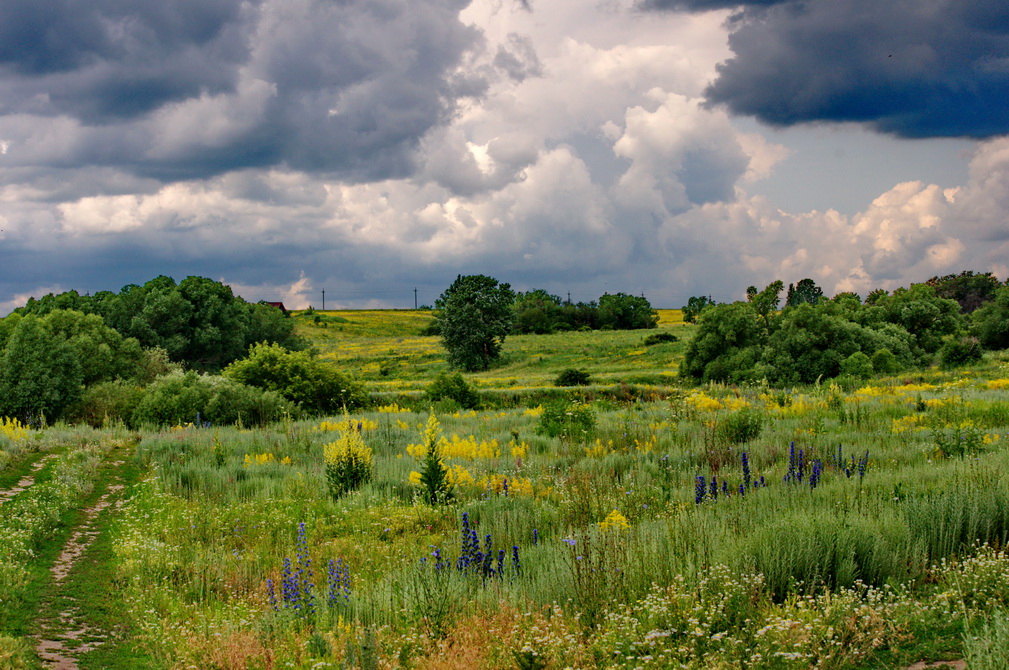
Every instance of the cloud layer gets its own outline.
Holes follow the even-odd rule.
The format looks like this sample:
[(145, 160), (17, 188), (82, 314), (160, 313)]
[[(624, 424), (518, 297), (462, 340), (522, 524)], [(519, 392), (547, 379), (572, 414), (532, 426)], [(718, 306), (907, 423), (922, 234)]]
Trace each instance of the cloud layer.
[[(651, 1), (647, 12), (632, 0), (589, 5), (455, 0), (264, 0), (253, 2), (166, 0), (157, 7), (131, 8), (114, 0), (49, 6), (0, 0), (10, 15), (0, 66), (0, 313), (48, 290), (111, 290), (161, 274), (199, 274), (230, 282), (249, 299), (281, 299), (295, 308), (319, 303), (324, 288), (328, 305), (412, 307), (415, 286), (421, 303), (431, 303), (458, 273), (488, 273), (521, 289), (540, 287), (584, 301), (608, 291), (644, 292), (659, 306), (679, 306), (701, 292), (722, 300), (738, 299), (747, 285), (812, 277), (829, 292), (896, 286), (963, 269), (994, 270), (1005, 276), (1009, 236), (1009, 139), (977, 143), (964, 184), (930, 184), (921, 180), (881, 183), (875, 199), (847, 210), (788, 212), (755, 192), (783, 160), (802, 160), (790, 148), (738, 127), (731, 114), (778, 106), (793, 115), (777, 123), (823, 120), (861, 96), (879, 109), (856, 120), (902, 135), (941, 134), (944, 96), (920, 97), (916, 112), (900, 111), (896, 83), (921, 80), (925, 44), (941, 64), (935, 85), (957, 81), (978, 101), (997, 94), (1002, 31), (983, 3), (961, 10), (943, 0), (885, 9), (819, 0), (751, 3), (737, 9), (717, 0)], [(984, 78), (980, 46), (951, 62), (959, 37), (935, 32), (940, 18), (989, 41)], [(976, 137), (999, 114), (969, 107), (959, 121)], [(897, 35), (877, 78), (864, 74), (887, 31)], [(867, 32), (840, 52), (860, 20)], [(899, 46), (918, 55), (898, 66)], [(801, 55), (811, 62), (789, 69), (782, 64)]]
[(284, 165), (300, 170), (329, 172), (353, 181), (411, 174), (415, 149), (427, 131), (449, 119), (459, 99), (479, 94), (485, 86), (479, 73), (459, 70), (466, 54), (479, 44), (480, 32), (458, 20), (465, 0), (378, 0), (334, 3), (323, 0), (205, 0), (131, 4), (116, 1), (41, 3), (20, 0), (4, 3), (9, 12), (0, 28), (0, 136), (6, 145), (2, 165), (19, 167), (101, 165), (167, 181), (209, 176), (240, 168)]
[(774, 126), (817, 121), (865, 123), (879, 131), (905, 137), (958, 137), (985, 138), (1009, 133), (1009, 114), (1003, 101), (1009, 99), (1009, 6), (999, 0), (952, 0), (868, 2), (861, 0), (762, 0), (754, 2), (727, 2), (720, 0), (647, 0), (644, 8), (692, 11), (742, 7), (728, 22), (733, 57), (718, 66), (718, 77), (705, 92), (710, 103), (723, 104), (733, 113), (751, 115)]

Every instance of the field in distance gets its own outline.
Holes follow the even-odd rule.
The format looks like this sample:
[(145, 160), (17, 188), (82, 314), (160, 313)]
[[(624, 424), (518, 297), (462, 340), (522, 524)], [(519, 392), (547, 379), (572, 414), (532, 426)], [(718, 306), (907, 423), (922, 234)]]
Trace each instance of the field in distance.
[[(563, 369), (576, 368), (589, 372), (595, 384), (629, 383), (665, 385), (672, 381), (695, 326), (683, 323), (681, 310), (659, 310), (659, 327), (652, 330), (564, 332), (545, 335), (511, 335), (505, 340), (502, 363), (488, 371), (466, 376), (482, 388), (535, 388), (553, 385), (554, 380)], [(323, 359), (333, 362), (375, 391), (405, 391), (421, 389), (438, 373), (447, 369), (444, 350), (438, 337), (420, 334), (434, 319), (434, 312), (430, 310), (307, 310), (293, 312), (298, 334), (308, 339)], [(649, 335), (666, 331), (678, 337), (677, 342), (645, 346), (644, 341)]]

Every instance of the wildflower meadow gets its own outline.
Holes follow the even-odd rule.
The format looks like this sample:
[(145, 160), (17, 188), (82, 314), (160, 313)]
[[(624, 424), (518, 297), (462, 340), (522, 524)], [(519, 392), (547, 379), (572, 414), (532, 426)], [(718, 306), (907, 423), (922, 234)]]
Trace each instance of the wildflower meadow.
[[(765, 384), (678, 387), (673, 373), (694, 327), (663, 314), (659, 326), (678, 338), (645, 348), (641, 332), (563, 333), (509, 338), (501, 367), (466, 377), (483, 400), (478, 410), (424, 398), (423, 384), (445, 368), (429, 338), (377, 325), (382, 315), (368, 312), (368, 333), (356, 334), (353, 313), (317, 312), (298, 326), (310, 337), (320, 330), (326, 357), (355, 364), (371, 395), (371, 406), (329, 416), (218, 426), (203, 420), (132, 430), (121, 425), (32, 427), (5, 420), (0, 428), (0, 667), (40, 667), (41, 641), (58, 639), (78, 667), (229, 668), (904, 668), (920, 661), (965, 660), (970, 668), (1004, 667), (1009, 618), (1009, 356), (992, 353), (975, 366), (773, 389)], [(49, 572), (100, 495), (112, 496), (91, 522), (95, 538), (59, 582)], [(592, 384), (562, 389), (549, 383), (562, 369), (590, 367)], [(71, 641), (54, 634), (64, 614), (88, 631)], [(390, 361), (395, 338), (409, 335), (406, 352)]]

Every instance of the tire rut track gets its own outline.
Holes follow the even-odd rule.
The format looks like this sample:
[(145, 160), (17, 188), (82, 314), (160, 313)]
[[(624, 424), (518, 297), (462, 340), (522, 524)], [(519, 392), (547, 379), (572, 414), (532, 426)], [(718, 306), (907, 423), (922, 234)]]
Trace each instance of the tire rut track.
[[(60, 670), (78, 670), (78, 661), (81, 656), (103, 644), (109, 638), (109, 632), (100, 630), (83, 619), (74, 599), (62, 593), (61, 588), (83, 555), (99, 536), (100, 530), (97, 526), (99, 516), (109, 508), (117, 509), (123, 502), (121, 494), (125, 487), (121, 477), (116, 475), (97, 500), (83, 511), (84, 518), (72, 531), (70, 536), (50, 570), (52, 592), (48, 604), (61, 603), (56, 616), (40, 619), (36, 639), (36, 652), (45, 667)], [(114, 461), (109, 465), (117, 468), (123, 465), (125, 461)]]
[(47, 454), (34, 464), (31, 468), (29, 474), (19, 480), (12, 489), (0, 490), (0, 506), (12, 499), (35, 484), (35, 475), (44, 468), (48, 462), (58, 457), (58, 454)]

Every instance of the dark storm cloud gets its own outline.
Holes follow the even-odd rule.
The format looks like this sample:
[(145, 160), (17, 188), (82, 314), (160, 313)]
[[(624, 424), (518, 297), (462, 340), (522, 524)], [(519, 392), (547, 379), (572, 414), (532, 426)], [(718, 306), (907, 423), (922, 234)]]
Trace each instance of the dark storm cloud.
[[(84, 3), (71, 0), (40, 2), (29, 0), (6, 0), (0, 4), (4, 15), (0, 25), (0, 58), (5, 84), (17, 84), (21, 93), (33, 92), (47, 97), (52, 113), (68, 113), (89, 123), (99, 123), (145, 113), (169, 101), (177, 100), (206, 91), (228, 90), (234, 83), (236, 68), (248, 55), (249, 8), (240, 0), (174, 0), (170, 2), (139, 3), (110, 0)], [(18, 103), (38, 104), (32, 97), (6, 98), (5, 111), (18, 111)]]
[(884, 3), (859, 0), (804, 0), (727, 3), (716, 0), (650, 0), (645, 6), (655, 9), (700, 10), (741, 6), (741, 11), (729, 19), (729, 44), (735, 56), (718, 66), (718, 77), (705, 92), (709, 101), (738, 114), (751, 115), (767, 123), (782, 126), (806, 122), (864, 122), (879, 131), (905, 137), (958, 137), (985, 138), (1009, 132), (1009, 20), (1009, 5), (1002, 0), (892, 0)]
[[(459, 98), (483, 93), (484, 80), (455, 74), (465, 54), (480, 43), (480, 33), (458, 20), (466, 0), (358, 0), (169, 0), (153, 3), (100, 0), (96, 2), (0, 0), (0, 138), (10, 143), (0, 167), (109, 165), (166, 181), (204, 177), (234, 169), (278, 165), (329, 173), (348, 180), (370, 180), (411, 174), (418, 140), (433, 127), (448, 121)], [(57, 118), (65, 138), (58, 150), (50, 139)]]

